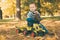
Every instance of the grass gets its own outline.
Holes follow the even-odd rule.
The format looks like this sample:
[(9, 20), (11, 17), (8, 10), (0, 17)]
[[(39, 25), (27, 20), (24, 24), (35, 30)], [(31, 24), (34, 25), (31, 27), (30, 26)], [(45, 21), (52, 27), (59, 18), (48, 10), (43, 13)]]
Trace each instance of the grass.
[(1, 20), (0, 18), (0, 22), (9, 22), (13, 20), (14, 19), (3, 19)]
[(59, 21), (60, 20), (60, 16), (53, 16), (51, 17), (42, 17), (42, 19), (52, 20)]
[[(59, 21), (60, 20), (60, 16), (55, 16), (57, 17), (51, 16), (53, 17), (40, 17), (43, 19), (50, 20), (54, 20)], [(14, 19), (3, 19), (1, 20), (0, 18), (0, 22), (9, 22), (13, 20)], [(21, 20), (26, 20), (26, 18), (25, 18)]]
[(0, 25), (5, 24), (7, 22), (9, 22), (13, 20), (14, 19), (3, 19), (1, 20), (0, 18)]
[[(51, 20), (59, 21), (60, 20), (60, 16), (53, 16), (51, 17), (41, 17), (42, 19)], [(26, 19), (26, 17), (21, 20), (24, 20), (25, 22)]]

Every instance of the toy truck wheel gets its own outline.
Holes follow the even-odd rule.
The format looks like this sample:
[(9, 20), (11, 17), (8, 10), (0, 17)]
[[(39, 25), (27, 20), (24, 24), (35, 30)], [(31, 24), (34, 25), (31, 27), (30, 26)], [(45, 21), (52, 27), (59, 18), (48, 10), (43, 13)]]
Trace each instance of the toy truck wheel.
[(17, 34), (18, 33), (18, 29), (16, 29)]
[(27, 31), (23, 31), (23, 34), (26, 35), (27, 33)]
[(33, 37), (35, 37), (35, 33), (33, 31), (30, 36)]

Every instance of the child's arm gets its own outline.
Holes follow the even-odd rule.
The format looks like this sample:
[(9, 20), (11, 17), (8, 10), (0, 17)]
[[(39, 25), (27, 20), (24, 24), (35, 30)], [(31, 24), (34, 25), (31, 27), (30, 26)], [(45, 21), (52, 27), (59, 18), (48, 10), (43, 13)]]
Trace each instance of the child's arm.
[(27, 15), (27, 18), (31, 18), (31, 14), (32, 15), (30, 11)]
[(36, 16), (38, 16), (39, 19), (40, 17), (40, 13), (37, 11), (34, 12)]
[(35, 19), (39, 21), (41, 21), (40, 13), (37, 11), (33, 12), (35, 13)]
[(31, 12), (30, 11), (27, 15), (27, 21), (30, 22), (34, 20), (33, 13)]
[(34, 20), (34, 17), (33, 12), (28, 11), (30, 12), (27, 14), (27, 18), (30, 18)]

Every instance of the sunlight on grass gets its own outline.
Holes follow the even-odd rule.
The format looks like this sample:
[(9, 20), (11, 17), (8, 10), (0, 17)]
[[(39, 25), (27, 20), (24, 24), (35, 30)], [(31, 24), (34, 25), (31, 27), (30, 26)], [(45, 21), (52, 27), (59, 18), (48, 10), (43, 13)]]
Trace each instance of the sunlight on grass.
[(8, 22), (14, 20), (12, 19), (4, 19), (0, 20), (0, 22)]

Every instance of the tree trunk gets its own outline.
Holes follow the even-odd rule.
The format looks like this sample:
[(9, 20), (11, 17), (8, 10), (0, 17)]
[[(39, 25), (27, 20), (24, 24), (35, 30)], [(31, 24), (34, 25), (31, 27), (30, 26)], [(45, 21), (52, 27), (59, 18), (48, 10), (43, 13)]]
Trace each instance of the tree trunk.
[(20, 0), (16, 0), (16, 10), (17, 8), (16, 12), (17, 11), (16, 15), (18, 19), (21, 19), (21, 11), (20, 4)]
[(40, 7), (41, 8), (40, 0), (36, 0), (38, 1), (37, 4), (38, 10), (41, 15)]
[(2, 10), (0, 8), (0, 19), (2, 19)]

